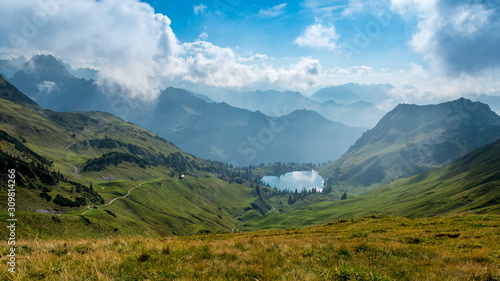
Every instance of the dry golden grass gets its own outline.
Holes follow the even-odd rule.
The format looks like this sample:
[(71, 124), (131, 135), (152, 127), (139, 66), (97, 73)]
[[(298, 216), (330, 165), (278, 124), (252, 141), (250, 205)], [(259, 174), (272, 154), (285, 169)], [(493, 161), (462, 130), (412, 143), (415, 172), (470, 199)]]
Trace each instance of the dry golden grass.
[[(5, 268), (0, 274), (1, 280), (250, 280), (500, 280), (500, 216), (461, 215), (418, 219), (409, 219), (396, 217), (366, 218), (344, 221), (336, 221), (325, 225), (304, 229), (293, 229), (245, 233), (156, 238), (113, 238), (54, 241), (40, 240), (18, 241), (18, 272), (10, 275)], [(2, 254), (1, 263), (7, 265), (6, 249)], [(5, 241), (0, 247), (7, 249)]]

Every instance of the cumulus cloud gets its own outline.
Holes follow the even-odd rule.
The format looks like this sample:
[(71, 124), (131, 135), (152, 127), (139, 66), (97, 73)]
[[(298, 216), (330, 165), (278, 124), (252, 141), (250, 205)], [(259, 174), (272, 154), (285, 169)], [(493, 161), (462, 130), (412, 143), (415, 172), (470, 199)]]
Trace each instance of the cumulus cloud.
[(191, 43), (184, 43), (183, 45), (186, 55), (185, 59), (187, 68), (185, 73), (183, 73), (183, 79), (196, 83), (203, 83), (210, 86), (221, 87), (232, 87), (239, 88), (249, 83), (253, 83), (259, 80), (258, 67), (254, 65), (246, 65), (237, 62), (237, 56), (231, 48), (222, 48), (205, 41), (198, 41)]
[(432, 63), (434, 67), (441, 69), (452, 75), (457, 76), (464, 74), (478, 74), (484, 71), (500, 66), (500, 49), (498, 45), (500, 38), (500, 9), (492, 2), (479, 1), (429, 0), (422, 1), (412, 0), (392, 0), (392, 8), (406, 18), (417, 18), (418, 22), (417, 31), (412, 38), (410, 44), (413, 49), (421, 54)]
[(313, 59), (309, 57), (304, 57), (299, 60), (297, 64), (291, 65), (289, 69), (284, 69), (282, 68), (277, 70), (269, 66), (265, 71), (265, 76), (271, 83), (279, 85), (284, 88), (291, 89), (298, 87), (303, 89), (307, 89), (318, 83), (321, 73), (321, 65), (319, 60)]
[[(206, 41), (208, 34), (202, 32), (196, 42), (180, 43), (170, 26), (170, 19), (163, 14), (155, 13), (153, 8), (148, 4), (134, 0), (87, 0), (73, 1), (51, 0), (46, 1), (30, 0), (8, 1), (3, 3), (0, 21), (0, 41), (0, 52), (6, 54), (23, 54), (29, 56), (40, 53), (53, 55), (64, 60), (68, 60), (74, 65), (90, 67), (99, 71), (96, 83), (107, 90), (126, 94), (132, 97), (154, 99), (170, 80), (178, 79), (216, 87), (241, 88), (257, 83), (263, 84), (270, 83), (288, 89), (295, 87), (308, 87), (316, 82), (320, 73), (321, 66), (318, 61), (310, 58), (298, 58), (296, 63), (291, 66), (277, 69), (267, 64), (268, 57), (264, 54), (257, 54), (246, 57), (242, 57), (229, 48), (220, 47)], [(50, 85), (40, 85), (41, 89), (51, 90)], [(196, 11), (201, 12), (206, 9), (201, 4)], [(278, 5), (277, 10), (286, 7)]]
[(337, 34), (333, 25), (325, 26), (320, 23), (315, 23), (315, 24), (308, 26), (303, 34), (298, 37), (294, 42), (300, 46), (314, 47), (321, 48), (325, 48), (331, 51), (336, 51), (339, 47), (336, 42), (340, 35)]
[(257, 83), (267, 82), (273, 84), (289, 89), (295, 87), (308, 88), (316, 83), (320, 74), (321, 66), (318, 60), (307, 58), (302, 58), (296, 63), (287, 68), (276, 69), (270, 65), (248, 64), (244, 64), (247, 62), (267, 60), (267, 56), (260, 54), (253, 55), (247, 58), (240, 57), (230, 48), (223, 48), (206, 41), (197, 41), (190, 43), (184, 43), (183, 47), (185, 51), (185, 62), (186, 67), (185, 72), (181, 74), (182, 78), (194, 83), (202, 83), (210, 86), (232, 88), (240, 88)]
[(287, 3), (282, 3), (284, 4), (275, 5), (275, 6), (264, 9), (262, 9), (259, 11), (259, 15), (263, 17), (276, 17), (284, 13), (287, 5)]
[(114, 0), (48, 1), (26, 0), (24, 1), (7, 1), (2, 4), (2, 11), (10, 11), (0, 17), (0, 34), (7, 34), (8, 41), (1, 44), (8, 49), (26, 54), (41, 53), (49, 53), (62, 58), (70, 58), (75, 62), (96, 67), (101, 72), (97, 82), (102, 85), (118, 85), (132, 96), (153, 97), (158, 93), (158, 75), (175, 74), (159, 70), (168, 68), (171, 58), (177, 56), (182, 50), (170, 26), (170, 19), (163, 15), (155, 13), (152, 7), (147, 4), (132, 0)]

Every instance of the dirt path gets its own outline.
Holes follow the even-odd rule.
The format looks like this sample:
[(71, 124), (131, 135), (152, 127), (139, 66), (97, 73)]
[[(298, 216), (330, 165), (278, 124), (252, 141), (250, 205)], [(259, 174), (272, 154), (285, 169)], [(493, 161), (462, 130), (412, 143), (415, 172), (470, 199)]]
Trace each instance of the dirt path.
[(246, 210), (241, 216), (236, 216), (235, 219), (240, 221), (239, 222), (236, 226), (235, 224), (235, 226), (232, 230), (232, 232), (235, 232), (236, 228), (243, 223), (241, 219), (240, 218), (244, 216), (246, 214)]
[[(129, 196), (132, 190), (133, 190), (141, 186), (141, 185), (150, 183), (157, 182), (163, 180), (163, 178), (160, 178), (160, 179), (152, 181), (146, 182), (141, 183), (129, 189), (126, 195), (119, 197), (114, 198), (109, 202), (108, 203), (97, 207), (100, 208), (108, 206), (114, 202), (114, 201), (119, 199), (123, 199)], [(86, 211), (79, 215), (83, 215), (92, 210), (88, 204), (87, 208), (90, 209)]]

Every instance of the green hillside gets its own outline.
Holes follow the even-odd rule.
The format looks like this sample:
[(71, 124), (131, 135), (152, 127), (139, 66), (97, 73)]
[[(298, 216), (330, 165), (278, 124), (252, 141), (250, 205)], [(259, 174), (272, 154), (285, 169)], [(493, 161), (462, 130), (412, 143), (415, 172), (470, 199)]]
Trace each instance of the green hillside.
[[(170, 142), (135, 125), (103, 112), (73, 112), (61, 113), (42, 109), (2, 78), (0, 92), (0, 115), (0, 179), (6, 179), (7, 169), (16, 169), (17, 189), (16, 200), (20, 234), (32, 237), (98, 237), (104, 235), (146, 235), (187, 234), (223, 231), (230, 231), (238, 222), (235, 217), (251, 207), (256, 198), (254, 188), (258, 185), (249, 173), (229, 168), (222, 164), (199, 159), (182, 151)], [(7, 187), (2, 185), (0, 209), (5, 212), (7, 201)], [(2, 229), (2, 238), (7, 233)]]
[[(274, 212), (265, 216), (246, 216), (244, 222), (242, 230), (250, 230), (266, 228), (297, 227), (322, 223), (341, 218), (353, 218), (371, 215), (392, 215), (414, 217), (421, 217), (468, 212), (479, 213), (499, 213), (500, 206), (500, 140), (491, 144), (481, 147), (455, 162), (442, 168), (408, 178), (401, 179), (371, 192), (344, 200), (323, 200), (319, 202), (321, 195), (310, 198), (309, 202), (295, 207), (287, 206), (284, 213)], [(271, 204), (276, 203), (271, 200)]]

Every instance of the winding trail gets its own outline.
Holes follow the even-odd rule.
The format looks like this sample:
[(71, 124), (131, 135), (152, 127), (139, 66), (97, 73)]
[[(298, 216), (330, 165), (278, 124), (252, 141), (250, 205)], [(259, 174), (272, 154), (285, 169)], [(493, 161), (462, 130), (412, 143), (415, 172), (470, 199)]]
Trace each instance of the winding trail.
[(239, 218), (245, 215), (247, 211), (243, 211), (245, 212), (240, 216), (236, 216), (235, 219), (240, 221), (239, 222), (236, 226), (235, 224), (235, 226), (232, 230), (232, 232), (235, 232), (236, 228), (243, 223), (241, 219)]
[[(161, 179), (153, 180), (155, 181), (144, 182), (137, 185), (129, 189), (126, 195), (119, 197), (114, 198), (108, 202), (109, 203), (96, 207), (100, 208), (108, 206), (114, 202), (114, 201), (119, 199), (123, 199), (129, 196), (132, 190), (133, 190), (139, 187), (144, 184), (152, 183), (157, 182), (163, 180), (163, 178), (159, 178)], [(88, 210), (79, 215), (82, 216), (88, 212), (92, 210), (89, 204), (87, 207)]]

